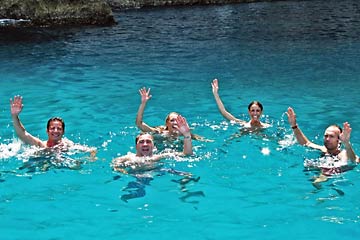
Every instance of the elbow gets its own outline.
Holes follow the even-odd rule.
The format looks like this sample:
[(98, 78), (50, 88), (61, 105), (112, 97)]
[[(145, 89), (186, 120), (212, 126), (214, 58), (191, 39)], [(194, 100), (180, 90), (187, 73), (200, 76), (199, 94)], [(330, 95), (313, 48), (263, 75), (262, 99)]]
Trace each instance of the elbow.
[(144, 123), (140, 120), (136, 119), (135, 123), (137, 127), (141, 129), (142, 127), (142, 123)]

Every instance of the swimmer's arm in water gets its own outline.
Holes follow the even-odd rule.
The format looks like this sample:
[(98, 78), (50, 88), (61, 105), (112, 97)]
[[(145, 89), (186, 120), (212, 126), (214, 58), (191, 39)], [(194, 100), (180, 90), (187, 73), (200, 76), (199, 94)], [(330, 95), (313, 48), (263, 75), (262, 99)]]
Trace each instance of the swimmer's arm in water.
[(124, 163), (131, 160), (132, 158), (128, 153), (127, 155), (120, 157), (118, 157), (112, 160), (112, 166), (115, 171), (121, 172), (125, 174), (127, 174), (127, 170), (126, 172), (125, 167), (126, 167)]
[(14, 128), (17, 135), (23, 142), (30, 145), (34, 145), (40, 147), (46, 147), (46, 142), (41, 141), (39, 138), (33, 136), (29, 133), (26, 130), (19, 118), (19, 115), (22, 110), (23, 107), (22, 98), (21, 96), (14, 96), (14, 100), (10, 99), (10, 106), (12, 119)]
[(359, 158), (356, 155), (354, 151), (350, 142), (351, 131), (352, 131), (350, 124), (347, 122), (346, 121), (343, 125), (343, 131), (340, 135), (339, 137), (341, 141), (345, 147), (347, 158), (348, 159), (352, 161), (357, 163), (359, 162)]
[(86, 152), (90, 153), (90, 160), (93, 161), (97, 160), (96, 153), (97, 155), (97, 148), (95, 147), (91, 147), (84, 145), (76, 144), (75, 145), (72, 141), (68, 140), (71, 145), (69, 145), (70, 148), (74, 150), (78, 150), (82, 152)]
[(143, 116), (146, 105), (148, 100), (152, 97), (150, 94), (150, 87), (147, 91), (145, 87), (144, 87), (140, 89), (139, 92), (141, 96), (141, 103), (138, 110), (136, 118), (136, 124), (139, 129), (144, 132), (156, 132), (156, 128), (151, 127), (144, 122), (143, 121)]
[(206, 142), (214, 142), (214, 140), (205, 138), (206, 137), (200, 136), (201, 135), (191, 133), (191, 138), (194, 140)]
[(219, 90), (218, 84), (218, 80), (216, 79), (215, 78), (211, 84), (212, 86), (212, 91), (219, 110), (223, 117), (229, 120), (229, 121), (233, 121), (242, 125), (246, 125), (246, 121), (239, 119), (235, 117), (225, 109), (225, 107), (218, 93), (218, 88)]

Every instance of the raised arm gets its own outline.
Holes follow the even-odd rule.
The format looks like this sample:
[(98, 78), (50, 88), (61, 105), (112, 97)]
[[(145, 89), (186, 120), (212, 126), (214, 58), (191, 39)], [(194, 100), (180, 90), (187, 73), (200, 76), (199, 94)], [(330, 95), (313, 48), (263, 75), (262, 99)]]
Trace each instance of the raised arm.
[(33, 136), (25, 130), (25, 128), (21, 122), (19, 118), (19, 115), (22, 110), (23, 107), (22, 98), (21, 96), (14, 96), (14, 100), (10, 99), (10, 106), (12, 119), (14, 128), (17, 135), (24, 143), (41, 147), (46, 147), (46, 144), (41, 141), (40, 139)]
[(326, 148), (323, 146), (318, 145), (313, 143), (307, 138), (299, 127), (296, 121), (296, 115), (294, 111), (291, 107), (289, 107), (286, 113), (288, 117), (288, 121), (290, 125), (299, 144), (312, 148), (317, 149), (322, 151), (326, 151)]
[(147, 91), (145, 87), (144, 87), (140, 89), (139, 92), (141, 96), (141, 103), (138, 110), (136, 118), (136, 124), (139, 129), (144, 132), (154, 132), (157, 130), (154, 128), (149, 126), (145, 123), (143, 121), (143, 115), (146, 105), (147, 101), (152, 97), (150, 94), (150, 87)]
[(190, 129), (187, 122), (185, 118), (180, 115), (178, 115), (176, 121), (178, 130), (184, 137), (183, 144), (184, 142), (183, 149), (183, 154), (186, 155), (191, 155), (193, 154), (192, 143), (192, 139)]
[(343, 125), (343, 131), (339, 136), (342, 143), (344, 144), (347, 156), (348, 159), (354, 162), (359, 162), (359, 158), (356, 155), (354, 151), (350, 142), (350, 137), (352, 129), (351, 128), (349, 123), (347, 122), (346, 121)]
[(246, 122), (243, 120), (238, 119), (236, 118), (230, 113), (226, 110), (223, 103), (222, 102), (218, 93), (218, 88), (219, 90), (218, 84), (218, 80), (216, 79), (214, 79), (211, 84), (212, 86), (212, 91), (216, 102), (219, 110), (223, 117), (229, 120), (229, 121), (233, 121), (237, 122), (241, 124), (245, 124)]

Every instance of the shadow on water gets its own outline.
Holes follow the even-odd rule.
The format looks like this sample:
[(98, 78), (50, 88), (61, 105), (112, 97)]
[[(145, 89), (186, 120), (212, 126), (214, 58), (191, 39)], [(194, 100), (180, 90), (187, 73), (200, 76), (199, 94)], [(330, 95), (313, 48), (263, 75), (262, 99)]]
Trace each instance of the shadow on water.
[(74, 35), (81, 29), (75, 27), (71, 28), (59, 27), (46, 28), (36, 27), (0, 27), (0, 44), (6, 44), (29, 43), (43, 43), (55, 41), (65, 41), (70, 38), (74, 37)]
[[(160, 166), (150, 171), (141, 172), (130, 174), (134, 179), (128, 183), (121, 191), (125, 192), (120, 198), (122, 201), (127, 202), (132, 199), (145, 197), (146, 193), (146, 187), (150, 186), (155, 177), (159, 177), (164, 175), (169, 174), (182, 177), (179, 179), (172, 179), (171, 181), (175, 183), (179, 184), (181, 192), (185, 194), (179, 198), (182, 202), (193, 203), (197, 203), (200, 201), (194, 200), (189, 200), (190, 198), (192, 199), (195, 197), (205, 197), (204, 191), (189, 191), (186, 186), (191, 183), (197, 183), (200, 179), (200, 177), (194, 177), (191, 173), (187, 172), (179, 171), (172, 168), (164, 168)], [(105, 182), (105, 183), (109, 183), (121, 179), (121, 175), (115, 175), (112, 179)]]

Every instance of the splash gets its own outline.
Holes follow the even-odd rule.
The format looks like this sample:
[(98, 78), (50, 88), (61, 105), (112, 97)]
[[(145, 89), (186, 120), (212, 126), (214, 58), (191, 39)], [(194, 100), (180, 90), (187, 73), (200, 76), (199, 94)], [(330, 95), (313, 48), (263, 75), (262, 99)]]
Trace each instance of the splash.
[(21, 141), (16, 139), (13, 139), (13, 141), (7, 144), (1, 143), (0, 146), (0, 160), (8, 159), (15, 156), (20, 152), (21, 148)]

